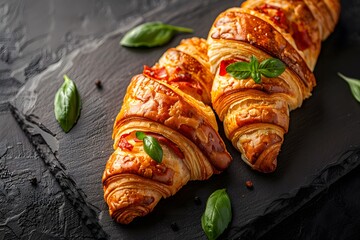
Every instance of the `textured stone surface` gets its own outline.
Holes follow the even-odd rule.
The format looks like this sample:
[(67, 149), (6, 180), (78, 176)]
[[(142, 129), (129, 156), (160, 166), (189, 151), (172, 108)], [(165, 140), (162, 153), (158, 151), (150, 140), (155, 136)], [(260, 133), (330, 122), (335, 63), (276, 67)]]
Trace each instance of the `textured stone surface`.
[(26, 137), (9, 111), (2, 111), (0, 114), (0, 120), (2, 124), (0, 131), (0, 136), (8, 141), (2, 141), (0, 147), (0, 203), (1, 207), (0, 214), (0, 239), (62, 239), (69, 238), (90, 239), (94, 238), (90, 231), (83, 223), (79, 215), (73, 210), (73, 206), (59, 186), (58, 183), (40, 157), (34, 150)]
[[(360, 206), (359, 202), (360, 198), (360, 192), (355, 190), (360, 188), (360, 168), (358, 167), (329, 187), (324, 193), (319, 195), (306, 204), (297, 212), (281, 223), (272, 230), (265, 234), (262, 240), (273, 240), (275, 235), (277, 239), (358, 239), (360, 223), (359, 218)], [(355, 160), (360, 161), (359, 157)]]
[[(274, 174), (266, 175), (253, 172), (240, 160), (240, 156), (230, 144), (226, 142), (234, 159), (230, 168), (221, 175), (212, 177), (209, 181), (189, 183), (173, 197), (161, 201), (152, 214), (125, 227), (113, 222), (108, 215), (101, 185), (101, 176), (108, 157), (112, 151), (112, 125), (131, 77), (142, 71), (143, 64), (152, 65), (167, 48), (177, 45), (182, 38), (197, 35), (205, 38), (214, 18), (224, 9), (241, 4), (230, 1), (164, 1), (160, 0), (136, 1), (52, 1), (42, 0), (34, 1), (8, 0), (0, 3), (0, 114), (1, 131), (0, 152), (0, 198), (2, 209), (0, 213), (0, 239), (100, 238), (121, 239), (177, 239), (205, 239), (200, 223), (200, 217), (204, 209), (206, 198), (216, 189), (226, 187), (232, 200), (234, 216), (230, 227), (222, 238), (254, 239), (264, 234), (280, 222), (286, 226), (287, 218), (292, 227), (298, 223), (292, 216), (295, 211), (310, 204), (313, 198), (318, 199), (331, 185), (358, 165), (360, 142), (360, 107), (351, 95), (346, 83), (336, 76), (338, 71), (350, 76), (360, 76), (357, 58), (360, 53), (359, 24), (356, 24), (359, 5), (355, 0), (344, 2), (341, 20), (335, 32), (324, 44), (315, 72), (318, 83), (312, 98), (304, 102), (303, 107), (291, 113), (291, 125), (279, 158), (279, 168)], [(176, 36), (167, 46), (151, 49), (129, 49), (118, 46), (119, 39), (127, 30), (140, 23), (154, 20), (159, 20), (169, 23), (194, 28), (194, 34)], [(84, 104), (78, 124), (66, 135), (62, 132), (53, 115), (53, 99), (65, 73), (76, 82)], [(307, 216), (314, 225), (322, 226), (324, 219)], [(254, 182), (254, 190), (248, 190), (244, 184), (247, 179)], [(103, 89), (97, 89), (94, 82), (98, 79), (102, 81)], [(204, 204), (198, 205), (194, 203), (195, 196), (199, 196)], [(180, 229), (175, 232), (170, 228), (174, 221)], [(299, 236), (311, 236), (312, 228), (303, 228), (309, 232)], [(323, 210), (330, 215), (331, 209), (318, 209), (319, 216)], [(352, 221), (351, 217), (342, 217), (343, 221)], [(10, 114), (9, 100), (14, 108)], [(276, 228), (267, 234), (277, 234)]]

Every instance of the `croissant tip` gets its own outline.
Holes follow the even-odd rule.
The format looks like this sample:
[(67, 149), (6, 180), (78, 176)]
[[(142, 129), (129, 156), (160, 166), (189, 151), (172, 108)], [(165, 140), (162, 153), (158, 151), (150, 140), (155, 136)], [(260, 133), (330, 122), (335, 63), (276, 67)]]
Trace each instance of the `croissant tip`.
[(281, 144), (277, 144), (272, 146), (260, 154), (259, 157), (251, 162), (247, 157), (242, 154), (242, 158), (244, 162), (248, 164), (252, 169), (263, 173), (271, 173), (275, 171), (277, 167), (277, 158), (279, 154), (281, 148)]
[(265, 164), (261, 166), (257, 169), (255, 170), (257, 170), (264, 173), (271, 173), (275, 171), (277, 167), (277, 159), (272, 159), (274, 160), (270, 163)]
[(275, 171), (277, 167), (277, 158), (279, 154), (281, 148), (281, 144), (277, 144), (275, 145), (274, 145), (269, 149), (268, 150), (263, 152), (263, 154), (259, 157), (257, 166), (257, 170), (264, 173), (271, 173)]

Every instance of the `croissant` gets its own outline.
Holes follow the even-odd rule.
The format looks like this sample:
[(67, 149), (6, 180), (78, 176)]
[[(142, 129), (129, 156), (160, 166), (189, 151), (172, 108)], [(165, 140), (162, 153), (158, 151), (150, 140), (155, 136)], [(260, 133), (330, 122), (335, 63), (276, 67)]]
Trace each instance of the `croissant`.
[[(213, 111), (208, 105), (211, 101), (210, 93), (212, 85), (213, 76), (209, 69), (207, 53), (207, 44), (204, 39), (192, 38), (183, 40), (179, 46), (167, 50), (157, 63), (152, 67), (145, 66), (143, 73), (133, 77), (128, 87), (124, 98), (122, 107), (115, 121), (113, 130), (114, 150), (106, 165), (102, 180), (104, 191), (104, 197), (109, 207), (110, 216), (120, 223), (128, 224), (136, 217), (145, 215), (152, 211), (161, 198), (166, 198), (174, 194), (190, 180), (206, 180), (213, 174), (222, 172), (231, 163), (231, 157), (217, 131), (217, 122)], [(144, 151), (143, 142), (138, 140), (135, 134), (138, 130), (157, 139), (163, 150), (163, 156), (161, 164), (155, 161)]]
[[(312, 90), (317, 83), (312, 72), (315, 66), (320, 51), (321, 43), (332, 32), (339, 17), (340, 9), (339, 0), (248, 0), (239, 8), (231, 8), (221, 13), (214, 22), (208, 36), (208, 54), (212, 72), (215, 76), (211, 93), (212, 103), (214, 109), (223, 123), (226, 136), (241, 154), (242, 159), (252, 168), (261, 172), (273, 172), (277, 166), (277, 157), (284, 139), (284, 134), (288, 132), (289, 124), (289, 112), (301, 106), (304, 99), (310, 97)], [(226, 67), (231, 63), (241, 61), (248, 62), (251, 56), (255, 56), (260, 62), (271, 57), (280, 59), (286, 66), (286, 71), (277, 78), (270, 78), (262, 77), (262, 84), (257, 84), (250, 78), (242, 80), (235, 79), (226, 72)]]

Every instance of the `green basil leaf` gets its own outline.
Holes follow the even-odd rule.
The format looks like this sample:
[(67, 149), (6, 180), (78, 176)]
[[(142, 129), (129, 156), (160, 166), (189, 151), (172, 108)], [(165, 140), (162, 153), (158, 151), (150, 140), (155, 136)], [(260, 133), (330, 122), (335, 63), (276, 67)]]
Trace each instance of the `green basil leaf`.
[(55, 96), (54, 103), (54, 111), (56, 119), (59, 123), (62, 128), (66, 133), (70, 131), (77, 121), (80, 115), (81, 107), (81, 100), (75, 84), (67, 75), (64, 75), (64, 82), (57, 92)]
[(201, 218), (201, 224), (204, 231), (209, 240), (213, 240), (220, 236), (227, 227), (231, 220), (232, 216), (231, 204), (230, 199), (227, 193), (226, 194), (226, 189), (219, 189), (212, 193), (208, 199), (206, 204), (206, 208), (204, 213)]
[(147, 154), (154, 160), (159, 163), (161, 163), (162, 162), (163, 152), (162, 148), (157, 139), (151, 136), (147, 136), (147, 134), (143, 139), (144, 149)]
[(251, 72), (250, 68), (250, 64), (246, 62), (234, 62), (236, 63), (229, 64), (226, 68), (226, 72), (233, 77), (237, 79), (246, 79), (250, 77)]
[(256, 71), (257, 72), (253, 72), (251, 73), (251, 77), (255, 82), (256, 83), (260, 84), (261, 82), (261, 76), (260, 72)]
[(360, 101), (360, 80), (352, 78), (347, 77), (340, 73), (337, 74), (348, 83), (350, 87), (353, 96), (359, 103)]
[(260, 84), (261, 82), (262, 74), (266, 77), (271, 78), (276, 77), (280, 75), (285, 71), (286, 67), (284, 63), (278, 59), (274, 58), (270, 58), (263, 61), (259, 64), (258, 59), (253, 55), (251, 55), (249, 63), (243, 62), (237, 62), (229, 65), (226, 69), (227, 73), (228, 73), (233, 77), (239, 79), (245, 79), (251, 77), (256, 83)]
[(136, 135), (137, 139), (142, 140), (143, 140), (146, 135), (145, 133), (138, 131), (137, 130)]
[(193, 29), (176, 26), (165, 24), (161, 22), (148, 22), (150, 23), (145, 23), (138, 26), (126, 33), (120, 42), (121, 46), (132, 47), (151, 47), (160, 46), (165, 44), (170, 41), (175, 34), (180, 33), (192, 33)]
[(258, 69), (259, 72), (266, 77), (271, 78), (277, 77), (283, 73), (285, 71), (286, 67), (284, 63), (278, 59), (274, 58), (270, 58), (261, 62)]
[(250, 58), (250, 68), (252, 73), (255, 72), (257, 72), (258, 71), (259, 63), (257, 59), (253, 54)]

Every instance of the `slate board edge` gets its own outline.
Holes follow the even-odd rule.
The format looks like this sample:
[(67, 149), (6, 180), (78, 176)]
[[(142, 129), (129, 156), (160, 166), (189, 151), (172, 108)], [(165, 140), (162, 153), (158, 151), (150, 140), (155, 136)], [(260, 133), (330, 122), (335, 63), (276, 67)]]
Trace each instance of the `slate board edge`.
[(233, 227), (228, 230), (227, 236), (231, 239), (257, 239), (263, 236), (267, 232), (274, 228), (278, 224), (299, 210), (299, 209), (322, 193), (341, 178), (360, 165), (360, 148), (354, 148), (356, 149), (351, 149), (341, 155), (338, 161), (325, 167), (308, 185), (303, 186), (297, 190), (270, 203), (263, 215), (259, 215), (242, 227)]
[(73, 206), (85, 224), (89, 229), (93, 235), (97, 239), (107, 239), (108, 237), (107, 233), (103, 230), (98, 220), (98, 215), (94, 208), (91, 204), (87, 202), (86, 197), (82, 190), (77, 187), (75, 182), (72, 177), (67, 174), (66, 169), (57, 158), (45, 140), (40, 134), (31, 132), (32, 127), (28, 124), (26, 118), (20, 113), (16, 107), (15, 107), (9, 102), (8, 106), (11, 113), (14, 118), (19, 125), (31, 144), (33, 145), (35, 150), (43, 161), (60, 186), (65, 195)]
[[(256, 217), (243, 226), (236, 226), (228, 229), (225, 235), (231, 239), (258, 239), (282, 221), (298, 210), (307, 203), (323, 192), (343, 176), (360, 165), (360, 149), (351, 149), (343, 154), (338, 161), (333, 164), (329, 165), (319, 172), (308, 185), (301, 187), (296, 191), (285, 196), (280, 196), (280, 198), (272, 202), (267, 208), (263, 214)], [(81, 190), (76, 187), (76, 183), (67, 175), (66, 170), (57, 159), (55, 155), (42, 136), (38, 134), (32, 134), (26, 119), (10, 102), (8, 108), (27, 137), (37, 152), (56, 179), (69, 200), (82, 219), (84, 223), (91, 231), (96, 239), (107, 239), (109, 236), (102, 228), (98, 220), (98, 215), (91, 204), (86, 202), (86, 197)]]

